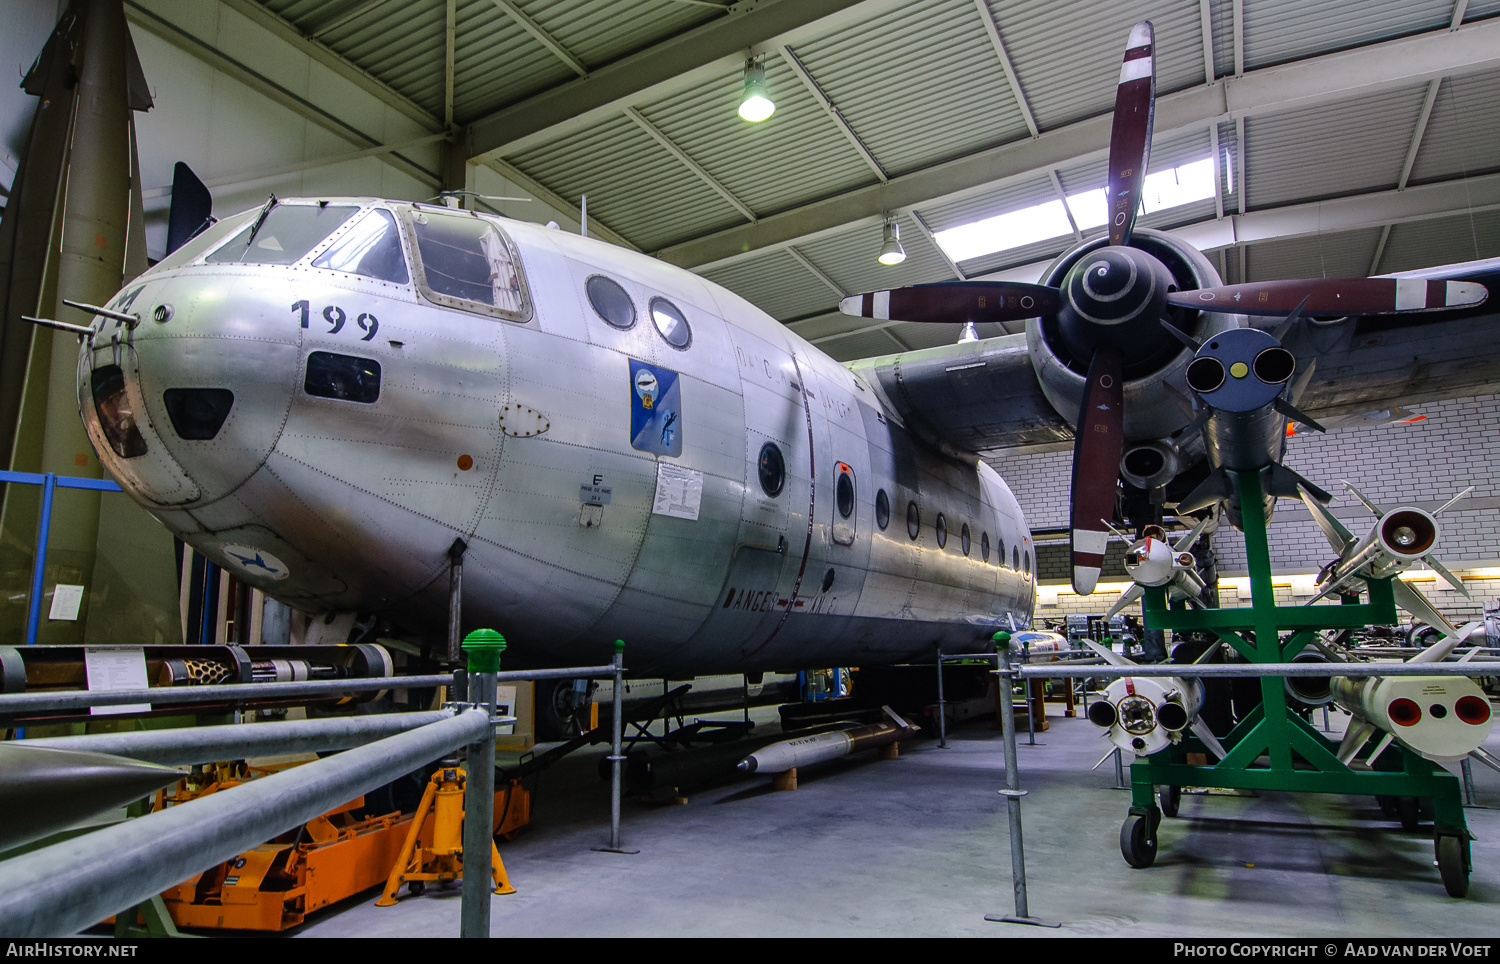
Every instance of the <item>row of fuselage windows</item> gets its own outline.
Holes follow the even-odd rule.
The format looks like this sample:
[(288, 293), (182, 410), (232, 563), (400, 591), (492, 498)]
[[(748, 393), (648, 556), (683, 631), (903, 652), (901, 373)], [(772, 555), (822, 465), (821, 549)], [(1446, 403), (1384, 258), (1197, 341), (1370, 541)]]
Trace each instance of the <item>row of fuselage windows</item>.
[[(766, 495), (774, 497), (781, 493), (785, 482), (785, 460), (780, 448), (772, 441), (763, 445), (758, 457), (757, 469), (761, 488)], [(847, 520), (852, 516), (855, 506), (855, 489), (851, 471), (845, 463), (836, 463), (835, 506), (841, 518)], [(875, 500), (875, 521), (881, 531), (888, 530), (891, 516), (890, 498), (884, 489), (878, 489)], [(921, 510), (914, 499), (907, 505), (907, 531), (911, 541), (919, 540), (922, 530)], [(1031, 557), (1028, 549), (1024, 553), (1018, 545), (1011, 545), (1010, 567), (1029, 576), (1031, 571)], [(938, 513), (935, 522), (936, 541), (940, 549), (946, 549), (949, 541), (949, 523), (944, 513)], [(969, 557), (974, 549), (971, 531), (968, 523), (961, 523), (958, 532), (958, 546), (964, 557)], [(980, 559), (986, 563), (991, 562), (991, 544), (988, 532), (981, 531), (979, 542)], [(1002, 538), (997, 540), (993, 558), (996, 565), (1006, 565), (1006, 547)]]

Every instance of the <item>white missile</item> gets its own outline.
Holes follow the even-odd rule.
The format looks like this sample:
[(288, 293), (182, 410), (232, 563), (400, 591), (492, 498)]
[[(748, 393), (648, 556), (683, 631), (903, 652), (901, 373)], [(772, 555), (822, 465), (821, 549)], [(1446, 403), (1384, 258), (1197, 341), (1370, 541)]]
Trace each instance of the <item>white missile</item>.
[[(1302, 499), (1338, 557), (1321, 571), (1318, 578), (1319, 592), (1309, 601), (1309, 605), (1330, 594), (1346, 588), (1358, 590), (1370, 579), (1390, 578), (1420, 562), (1428, 566), (1455, 589), (1468, 597), (1469, 593), (1458, 578), (1433, 556), (1439, 544), (1439, 531), (1436, 517), (1472, 490), (1472, 485), (1431, 513), (1417, 507), (1407, 506), (1386, 510), (1369, 500), (1350, 483), (1344, 482), (1349, 491), (1378, 518), (1364, 538), (1357, 538), (1315, 498), (1305, 489), (1301, 489)], [(1458, 632), (1426, 599), (1418, 590), (1399, 579), (1393, 579), (1391, 585), (1396, 603), (1403, 609), (1450, 637)]]
[(835, 759), (866, 749), (871, 749), (915, 736), (921, 729), (901, 718), (886, 706), (885, 711), (891, 721), (782, 741), (760, 748), (738, 763), (738, 770), (749, 773), (778, 773)]
[[(1433, 762), (1455, 762), (1473, 754), (1486, 756), (1480, 748), (1494, 725), (1488, 697), (1472, 678), (1451, 676), (1351, 677), (1333, 676), (1328, 683), (1333, 699), (1353, 716), (1336, 756), (1347, 765), (1377, 730), (1386, 734), (1367, 758), (1374, 760), (1392, 740)], [(1414, 657), (1410, 662), (1440, 662), (1471, 634), (1483, 635), (1482, 622), (1471, 622)]]
[[(1201, 683), (1193, 679), (1170, 677), (1121, 677), (1110, 684), (1099, 699), (1088, 707), (1090, 721), (1107, 731), (1108, 739), (1117, 746), (1138, 756), (1146, 756), (1159, 752), (1180, 741), (1184, 732), (1190, 730), (1216, 756), (1223, 759), (1225, 752), (1215, 736), (1198, 715), (1203, 703), (1204, 693)], [(1134, 666), (1132, 662), (1093, 641), (1083, 641), (1113, 666)]]
[[(1158, 526), (1145, 526), (1142, 538), (1131, 543), (1124, 556), (1124, 567), (1136, 584), (1127, 589), (1105, 615), (1107, 620), (1141, 597), (1145, 588), (1168, 587), (1169, 601), (1184, 600), (1201, 607), (1200, 595), (1206, 585), (1195, 569), (1196, 564), (1190, 550), (1213, 517), (1208, 515), (1174, 545), (1167, 541), (1164, 529)], [(1122, 539), (1127, 537), (1116, 531)]]

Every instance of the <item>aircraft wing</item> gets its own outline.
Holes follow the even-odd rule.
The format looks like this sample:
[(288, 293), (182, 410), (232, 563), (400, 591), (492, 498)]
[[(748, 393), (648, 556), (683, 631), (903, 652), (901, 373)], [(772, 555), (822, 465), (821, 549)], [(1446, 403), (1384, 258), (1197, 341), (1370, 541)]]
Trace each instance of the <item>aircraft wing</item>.
[(959, 453), (981, 454), (1027, 446), (1066, 448), (1074, 436), (1068, 420), (1061, 417), (1043, 395), (1034, 371), (1024, 333), (856, 361), (848, 365), (884, 401), (887, 410), (897, 415), (914, 434)]
[[(1393, 406), (1500, 391), (1500, 296), (1474, 307), (1303, 323), (1288, 333), (1285, 345), (1298, 359), (1317, 361), (1298, 400), (1298, 408), (1314, 418), (1355, 414)], [(1060, 414), (1043, 395), (1028, 349), (1026, 335), (1017, 334), (861, 360), (849, 364), (913, 433), (956, 453), (987, 456), (1006, 450), (1059, 450), (1072, 445), (1074, 412)], [(1401, 274), (1396, 277), (1478, 282), (1500, 293), (1500, 258)], [(1259, 318), (1257, 324), (1271, 324), (1279, 319)]]

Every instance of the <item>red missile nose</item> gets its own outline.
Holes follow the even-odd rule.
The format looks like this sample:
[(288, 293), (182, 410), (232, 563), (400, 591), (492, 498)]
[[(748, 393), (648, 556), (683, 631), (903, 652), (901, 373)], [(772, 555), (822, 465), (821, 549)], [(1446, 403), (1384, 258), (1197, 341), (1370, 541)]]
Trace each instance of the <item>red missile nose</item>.
[(1411, 726), (1420, 721), (1422, 714), (1420, 706), (1412, 700), (1404, 698), (1400, 698), (1390, 702), (1387, 712), (1390, 719), (1395, 723), (1402, 726)]
[(1455, 707), (1455, 711), (1460, 720), (1468, 724), (1475, 725), (1483, 724), (1490, 719), (1491, 711), (1488, 701), (1477, 696), (1469, 695), (1459, 699)]

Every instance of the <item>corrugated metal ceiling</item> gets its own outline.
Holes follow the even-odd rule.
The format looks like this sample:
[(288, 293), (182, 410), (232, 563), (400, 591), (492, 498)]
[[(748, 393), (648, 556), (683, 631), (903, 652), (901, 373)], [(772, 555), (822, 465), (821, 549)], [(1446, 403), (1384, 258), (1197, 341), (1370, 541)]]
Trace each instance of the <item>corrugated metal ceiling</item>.
[[(1205, 67), (1203, 6), (1196, 0), (1005, 2), (994, 0), (871, 0), (789, 40), (791, 52), (881, 168), (874, 170), (771, 41), (758, 48), (778, 110), (768, 122), (751, 126), (734, 116), (741, 80), (738, 66), (644, 95), (629, 105), (680, 154), (675, 154), (618, 108), (614, 113), (533, 137), (503, 159), (571, 205), (587, 193), (592, 217), (648, 252), (758, 219), (792, 216), (894, 177), (924, 178), (954, 159), (1030, 141), (1022, 107), (1029, 107), (1041, 132), (1110, 113), (1125, 38), (1136, 19), (1151, 19), (1156, 29), (1158, 92), (1185, 90), (1235, 73), (1235, 0), (1208, 0), (1211, 67)], [(797, 242), (707, 265), (701, 272), (817, 338), (843, 334), (822, 345), (843, 359), (951, 338), (944, 326), (868, 331), (824, 315), (839, 297), (817, 273), (848, 293), (953, 278), (954, 272), (912, 217), (915, 212), (935, 231), (1055, 199), (1052, 180), (1033, 171), (897, 207), (909, 259), (894, 269), (874, 262), (881, 234), (868, 205), (850, 211), (851, 229), (825, 228)], [(1413, 141), (1428, 85), (1420, 80), (1371, 93), (1247, 117), (1244, 171), (1240, 171), (1234, 120), (1218, 122), (1223, 211), (1238, 214), (1237, 189), (1245, 189), (1249, 211), (1395, 188)], [(444, 111), (444, 0), (257, 0), (267, 8), (439, 119)], [(1243, 63), (1248, 71), (1448, 27), (1456, 0), (1243, 0)], [(493, 0), (457, 0), (454, 113), (459, 125), (579, 80), (574, 70)], [(709, 3), (675, 0), (508, 0), (589, 71), (731, 15)], [(1415, 154), (1412, 185), (1500, 172), (1500, 68), (1444, 79)], [(1244, 254), (1251, 278), (1359, 274), (1370, 268), (1381, 230), (1318, 234), (1315, 225), (1307, 235), (1254, 244)], [(1500, 216), (1485, 214), (1394, 225), (1379, 262), (1386, 271), (1494, 252)], [(1159, 135), (1152, 148), (1152, 171), (1208, 156), (1212, 143), (1207, 125)], [(1059, 157), (1052, 168), (1069, 194), (1105, 184), (1102, 142), (1080, 157)], [(1072, 243), (1064, 236), (962, 264), (970, 276), (1051, 258)], [(1209, 199), (1143, 217), (1144, 226), (1169, 227), (1213, 221), (1217, 205)], [(994, 22), (1021, 85), (1019, 101), (984, 26), (980, 5)], [(1500, 0), (1470, 0), (1464, 22), (1500, 16)], [(748, 216), (704, 180), (707, 176), (747, 209)], [(1238, 251), (1220, 260), (1237, 276)]]

